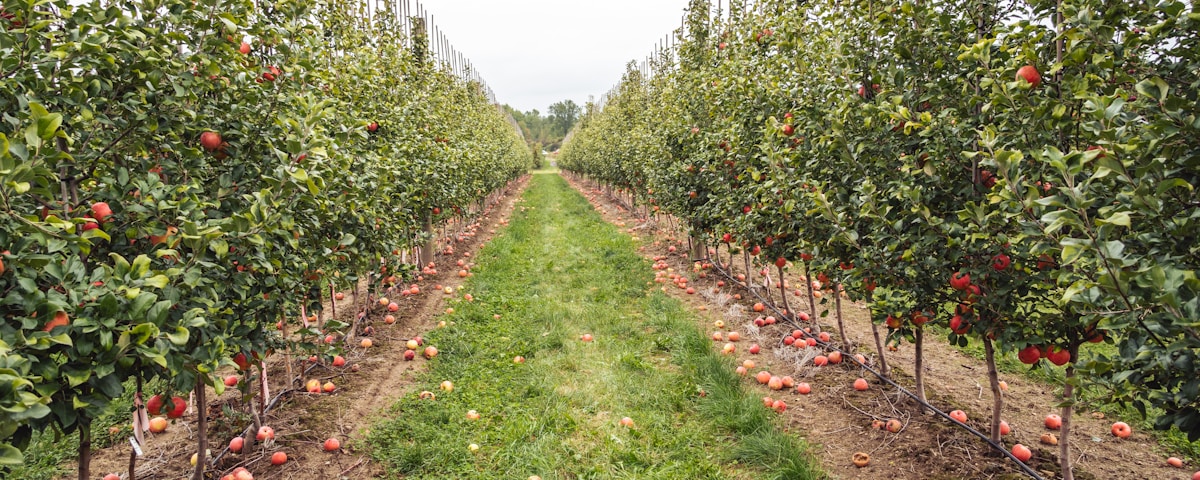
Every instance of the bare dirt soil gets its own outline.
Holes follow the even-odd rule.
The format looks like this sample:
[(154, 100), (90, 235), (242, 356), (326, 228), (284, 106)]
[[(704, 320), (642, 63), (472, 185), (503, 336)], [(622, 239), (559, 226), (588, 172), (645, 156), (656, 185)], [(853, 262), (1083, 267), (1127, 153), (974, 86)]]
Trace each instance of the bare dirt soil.
[[(694, 307), (705, 323), (700, 327), (714, 332), (717, 319), (725, 322), (724, 332), (738, 331), (737, 363), (749, 359), (756, 363), (745, 380), (763, 395), (786, 401), (788, 409), (781, 415), (788, 430), (810, 442), (816, 455), (828, 473), (839, 479), (1027, 479), (1011, 461), (991, 450), (986, 443), (941, 417), (921, 413), (917, 404), (851, 362), (821, 367), (812, 365), (818, 349), (787, 346), (780, 340), (795, 328), (779, 322), (759, 329), (752, 320), (767, 313), (753, 313), (751, 305), (759, 300), (739, 283), (708, 270), (702, 279), (688, 256), (686, 233), (673, 228), (679, 224), (662, 216), (643, 218), (593, 184), (567, 177), (571, 184), (585, 195), (605, 219), (643, 241), (641, 252), (648, 259), (662, 258), (675, 273), (688, 275), (694, 295), (663, 277), (662, 289)], [(1189, 479), (1192, 470), (1167, 467), (1163, 450), (1148, 433), (1135, 431), (1130, 439), (1120, 440), (1109, 433), (1113, 420), (1097, 412), (1077, 411), (1071, 433), (1076, 479)], [(953, 348), (938, 335), (927, 335), (924, 356), (926, 390), (930, 402), (944, 411), (960, 409), (968, 414), (967, 424), (982, 432), (989, 431), (992, 400), (985, 363)], [(1003, 418), (1013, 429), (1004, 439), (1006, 447), (1021, 442), (1035, 454), (1029, 464), (1046, 479), (1061, 478), (1058, 462), (1059, 447), (1038, 443), (1042, 433), (1054, 433), (1043, 426), (1044, 416), (1057, 412), (1061, 388), (1022, 376), (1000, 373), (1007, 386)], [(864, 355), (870, 364), (877, 364), (869, 314), (865, 304), (842, 301), (846, 333), (854, 352)], [(886, 354), (894, 381), (911, 390), (915, 348), (907, 343)], [(790, 389), (775, 392), (753, 380), (760, 369), (811, 384), (811, 393), (803, 396)], [(898, 435), (872, 427), (872, 421), (894, 419), (904, 423)], [(732, 263), (733, 275), (742, 274), (751, 282), (762, 282), (760, 272), (746, 272), (740, 255)], [(793, 310), (809, 311), (807, 297), (786, 294)], [(862, 469), (850, 462), (856, 451), (870, 454), (870, 464)], [(821, 331), (829, 331), (837, 341), (836, 323), (832, 316), (821, 320)], [(852, 385), (858, 377), (869, 380), (868, 391), (856, 391)], [(800, 275), (788, 274), (788, 285), (805, 285)], [(762, 350), (757, 356), (746, 353), (750, 345), (758, 343)], [(780, 292), (776, 286), (772, 296), (778, 301)], [(725, 341), (713, 343), (719, 349)]]

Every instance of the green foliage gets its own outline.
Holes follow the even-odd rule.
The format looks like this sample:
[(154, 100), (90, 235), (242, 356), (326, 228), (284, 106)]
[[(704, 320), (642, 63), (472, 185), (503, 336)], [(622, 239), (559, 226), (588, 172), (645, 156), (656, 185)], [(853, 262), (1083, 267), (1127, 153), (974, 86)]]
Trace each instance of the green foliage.
[(549, 116), (548, 119), (553, 126), (553, 131), (565, 136), (576, 123), (582, 111), (581, 107), (572, 100), (568, 99), (552, 104), (548, 109)]
[(530, 146), (539, 142), (545, 150), (554, 151), (558, 149), (562, 143), (564, 138), (577, 122), (582, 109), (573, 101), (569, 99), (552, 104), (549, 108), (548, 115), (544, 116), (536, 109), (526, 112), (521, 112), (507, 105), (502, 106), (516, 121)]
[[(1033, 3), (854, 1), (731, 3), (729, 15), (713, 15), (710, 1), (693, 0), (677, 50), (657, 53), (650, 78), (631, 68), (601, 108), (589, 108), (559, 165), (629, 190), (684, 220), (694, 233), (712, 242), (728, 233), (738, 245), (762, 247), (764, 263), (811, 253), (813, 271), (845, 285), (852, 298), (863, 299), (878, 285), (872, 306), (876, 322), (892, 316), (891, 341), (911, 339), (918, 327), (909, 320), (920, 311), (942, 325), (959, 314), (968, 327), (947, 339), (959, 345), (987, 336), (1008, 352), (1030, 345), (1066, 349), (1084, 378), (1107, 391), (1109, 399), (1144, 411), (1150, 404), (1163, 408), (1155, 427), (1174, 427), (1200, 438), (1200, 380), (1190, 373), (1200, 357), (1200, 295), (1197, 206), (1200, 159), (1198, 11), (1191, 2), (1169, 1), (1154, 5), (1090, 0)], [(1103, 340), (1116, 343), (1116, 353), (1076, 354), (1081, 344)], [(969, 274), (978, 294), (951, 289), (947, 282), (956, 271)], [(1019, 67), (1029, 65), (1041, 72), (1039, 86), (1016, 78)]]
[(535, 142), (531, 147), (533, 161), (532, 161), (534, 169), (540, 169), (545, 168), (545, 155), (543, 152), (543, 145), (539, 142)]
[[(478, 87), (442, 72), (406, 48), (395, 17), (361, 18), (355, 3), (322, 3), (288, 2), (265, 5), (248, 1), (159, 1), (80, 4), (61, 0), (32, 3), (4, 0), (4, 10), (16, 16), (0, 25), (0, 112), (0, 249), (4, 267), (0, 272), (0, 381), (9, 388), (0, 389), (0, 465), (16, 465), (35, 431), (92, 434), (95, 421), (133, 378), (166, 380), (168, 393), (192, 390), (199, 382), (224, 390), (212, 373), (238, 352), (262, 354), (286, 343), (273, 331), (279, 318), (295, 318), (301, 305), (319, 308), (321, 294), (331, 283), (345, 288), (379, 267), (381, 261), (419, 242), (418, 227), (434, 208), (461, 211), (528, 168), (529, 150)], [(43, 329), (60, 312), (67, 314), (67, 325)]]
[[(427, 478), (525, 478), (531, 475), (550, 476), (653, 478), (727, 478), (747, 475), (768, 478), (824, 478), (802, 441), (779, 431), (775, 415), (742, 387), (727, 358), (714, 351), (683, 304), (646, 286), (649, 270), (630, 239), (600, 218), (590, 204), (555, 174), (536, 174), (522, 201), (532, 207), (514, 212), (511, 224), (479, 253), (475, 274), (466, 284), (475, 301), (455, 303), (448, 327), (431, 332), (428, 339), (441, 350), (414, 391), (398, 402), (388, 420), (371, 428), (372, 455), (389, 468), (389, 474)], [(436, 401), (419, 399), (421, 389), (437, 393)], [(437, 390), (442, 380), (453, 381), (453, 392)], [(482, 417), (473, 423), (463, 416), (474, 408)], [(626, 415), (635, 421), (632, 429), (617, 422)], [(594, 343), (580, 342), (582, 333), (594, 334)], [(467, 449), (471, 442), (482, 447), (474, 454)], [(525, 357), (524, 365), (512, 362), (516, 354)]]

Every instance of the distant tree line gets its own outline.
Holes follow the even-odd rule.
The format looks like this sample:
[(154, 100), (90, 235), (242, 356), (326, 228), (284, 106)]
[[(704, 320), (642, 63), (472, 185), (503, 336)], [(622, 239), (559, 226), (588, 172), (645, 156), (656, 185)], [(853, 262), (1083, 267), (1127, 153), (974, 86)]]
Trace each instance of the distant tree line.
[(582, 108), (572, 100), (565, 100), (552, 104), (548, 109), (548, 113), (544, 115), (536, 109), (524, 112), (515, 109), (508, 105), (503, 106), (517, 122), (526, 140), (530, 145), (541, 144), (542, 148), (548, 151), (556, 151), (561, 145), (562, 141), (566, 134), (578, 120), (582, 112)]

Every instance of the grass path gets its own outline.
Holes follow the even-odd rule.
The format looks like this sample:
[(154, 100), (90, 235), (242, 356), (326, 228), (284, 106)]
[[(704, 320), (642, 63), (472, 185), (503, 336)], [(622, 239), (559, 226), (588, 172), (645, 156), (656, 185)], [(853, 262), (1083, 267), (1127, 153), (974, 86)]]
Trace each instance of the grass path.
[[(371, 455), (386, 466), (390, 477), (449, 478), (638, 478), (689, 479), (712, 478), (823, 478), (802, 440), (779, 431), (772, 413), (741, 387), (730, 360), (716, 353), (693, 316), (678, 302), (646, 285), (653, 275), (630, 239), (602, 220), (589, 204), (557, 174), (538, 173), (513, 214), (512, 223), (479, 253), (474, 275), (464, 288), (476, 301), (455, 303), (449, 326), (431, 333), (428, 340), (441, 350), (418, 389), (436, 392), (436, 401), (407, 396), (391, 408), (387, 421), (370, 429)], [(438, 390), (441, 381), (453, 381), (453, 392)], [(632, 429), (619, 424), (622, 416), (633, 419)], [(465, 417), (470, 409), (482, 416), (473, 422)], [(578, 339), (587, 332), (596, 340), (587, 344)], [(518, 354), (527, 360), (522, 364), (513, 363)]]

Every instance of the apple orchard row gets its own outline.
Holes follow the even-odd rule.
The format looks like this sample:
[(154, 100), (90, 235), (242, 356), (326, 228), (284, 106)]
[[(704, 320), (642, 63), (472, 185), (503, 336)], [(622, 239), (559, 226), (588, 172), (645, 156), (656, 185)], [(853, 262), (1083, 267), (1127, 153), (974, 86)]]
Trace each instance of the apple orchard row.
[[(268, 401), (260, 367), (272, 352), (331, 358), (345, 350), (344, 342), (321, 342), (327, 336), (350, 339), (362, 333), (320, 311), (334, 291), (351, 291), (365, 278), (377, 290), (383, 279), (401, 285), (415, 276), (415, 246), (432, 255), (435, 226), (482, 212), (486, 199), (532, 165), (528, 147), (475, 82), (454, 77), (432, 59), (422, 28), (404, 29), (390, 11), (365, 14), (352, 2), (282, 2), (165, 0), (118, 7), (53, 0), (37, 3), (4, 1), (0, 26), (0, 111), (0, 295), (4, 319), (0, 330), (0, 412), (0, 470), (18, 464), (34, 432), (80, 432), (79, 478), (88, 478), (93, 423), (114, 400), (134, 388), (141, 399), (187, 398), (192, 390), (203, 405), (205, 385), (220, 394), (227, 386), (216, 373), (239, 358), (264, 388), (238, 384), (256, 420)], [(204, 425), (201, 415), (198, 476), (206, 464)], [(156, 378), (165, 391), (139, 392)], [(293, 388), (293, 378), (279, 378), (277, 388)]]
[[(733, 260), (748, 252), (760, 266), (789, 265), (842, 287), (850, 299), (868, 302), (875, 328), (887, 336), (873, 347), (885, 361), (884, 343), (926, 342), (930, 323), (949, 327), (947, 342), (984, 344), (994, 404), (990, 436), (999, 443), (1003, 400), (994, 364), (996, 355), (1014, 351), (1025, 364), (1051, 362), (1064, 368), (1063, 398), (1076, 401), (1082, 386), (1111, 401), (1155, 412), (1155, 425), (1200, 437), (1200, 381), (1185, 367), (1199, 360), (1200, 279), (1196, 279), (1200, 161), (1198, 12), (1192, 3), (1168, 0), (1151, 6), (1086, 0), (1068, 2), (902, 1), (725, 2), (730, 11), (717, 11), (718, 3), (693, 0), (674, 47), (655, 52), (642, 69), (631, 64), (621, 82), (588, 110), (559, 162), (565, 168), (623, 191), (644, 208), (680, 219), (699, 244)], [(1060, 463), (1067, 479), (1072, 477), (1068, 450), (1072, 402), (1064, 402)], [(823, 297), (815, 309), (829, 311), (839, 295)], [(924, 399), (924, 380), (918, 363), (915, 391)]]

